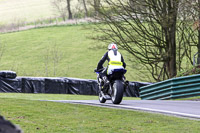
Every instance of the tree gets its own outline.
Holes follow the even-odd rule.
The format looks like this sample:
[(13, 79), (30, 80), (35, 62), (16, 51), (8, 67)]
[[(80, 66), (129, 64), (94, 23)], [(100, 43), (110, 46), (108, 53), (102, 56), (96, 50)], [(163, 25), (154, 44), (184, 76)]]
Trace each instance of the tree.
[(198, 29), (198, 45), (197, 43), (198, 53), (197, 51), (198, 55), (197, 62), (198, 66), (200, 63), (200, 0), (196, 1), (196, 0), (194, 2), (195, 8), (194, 8), (197, 13), (196, 18), (197, 18), (198, 26), (197, 31)]
[(85, 0), (78, 0), (79, 4), (82, 5), (85, 12), (85, 17), (88, 17), (90, 15), (88, 14), (87, 1)]
[[(198, 46), (197, 44), (198, 50), (198, 59), (197, 63), (200, 64), (200, 27), (198, 30)], [(198, 16), (200, 22), (200, 0), (198, 0), (198, 9), (197, 7), (198, 11)]]
[(53, 0), (52, 3), (53, 6), (56, 10), (56, 12), (57, 10), (60, 16), (60, 18), (61, 16), (64, 22), (66, 19), (67, 13), (68, 11), (68, 19), (72, 19), (71, 5), (70, 4), (71, 0)]
[(185, 46), (181, 49), (183, 49), (183, 52), (182, 52), (187, 58), (191, 65), (193, 65), (193, 55), (195, 55), (194, 51), (195, 52), (197, 52), (198, 57), (196, 62), (194, 63), (200, 64), (200, 26), (199, 27), (200, 23), (200, 1), (198, 0), (181, 0), (180, 4), (179, 13), (178, 18), (179, 16), (178, 33), (179, 35), (177, 36), (181, 39), (178, 40), (179, 44), (180, 47), (180, 45)]
[(95, 11), (95, 15), (97, 15), (97, 17), (99, 12), (101, 0), (94, 0), (94, 5), (93, 6)]
[[(132, 0), (123, 1), (125, 0), (103, 0), (104, 5), (100, 4), (100, 8), (97, 11), (99, 15), (98, 19), (105, 25), (96, 24), (98, 29), (105, 34), (97, 38), (103, 41), (113, 41), (120, 45), (124, 49), (130, 53), (133, 57), (140, 61), (151, 73), (153, 78), (157, 81), (163, 80), (174, 77), (177, 73), (176, 58), (176, 29), (177, 17), (179, 2), (179, 0), (169, 0), (165, 1), (161, 0), (146, 0), (140, 1)], [(140, 8), (137, 8), (139, 4)]]
[(181, 65), (184, 63), (183, 60), (187, 60), (185, 61), (188, 62), (188, 66), (191, 65), (189, 66), (193, 65), (193, 60), (192, 60), (194, 52), (193, 54), (193, 52), (197, 45), (196, 46), (197, 41), (196, 40), (197, 34), (196, 34), (194, 29), (193, 26), (192, 26), (196, 18), (195, 19), (194, 7), (191, 3), (195, 2), (193, 1), (195, 0), (181, 0), (179, 4), (178, 18), (177, 29), (177, 36), (176, 40), (177, 44), (177, 49), (178, 57), (177, 59), (178, 69), (180, 72), (183, 68), (184, 70), (184, 65)]
[(87, 1), (83, 0), (83, 4), (85, 12), (85, 17), (88, 17), (88, 12), (86, 4), (86, 2)]
[(59, 14), (60, 16), (60, 18), (61, 16), (64, 22), (66, 20), (66, 16), (67, 10), (65, 6), (63, 5), (65, 5), (65, 1), (63, 0), (53, 0), (52, 3), (53, 6)]
[(71, 4), (71, 0), (66, 0), (67, 4), (68, 15), (68, 19), (72, 19)]

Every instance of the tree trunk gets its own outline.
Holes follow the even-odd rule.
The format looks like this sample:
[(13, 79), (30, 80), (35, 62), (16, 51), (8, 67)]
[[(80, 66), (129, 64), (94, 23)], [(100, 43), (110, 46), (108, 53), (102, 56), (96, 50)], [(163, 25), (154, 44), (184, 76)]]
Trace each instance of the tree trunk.
[(85, 17), (88, 17), (88, 12), (86, 4), (86, 2), (87, 1), (83, 0), (83, 4), (85, 12)]
[(99, 16), (98, 15), (98, 14), (100, 6), (100, 0), (94, 0), (94, 3), (95, 15)]
[(168, 72), (169, 78), (171, 78), (175, 76), (176, 76), (177, 72), (176, 63), (176, 49), (175, 34), (175, 26), (170, 28), (172, 28), (172, 31), (168, 30), (167, 33), (166, 39), (167, 37), (168, 39), (168, 41), (167, 42), (169, 47), (168, 48), (168, 59), (166, 63), (168, 65), (166, 65)]
[(72, 19), (71, 4), (70, 6), (70, 4), (71, 0), (67, 0), (67, 5), (68, 15), (68, 19)]
[(200, 0), (198, 0), (198, 10), (199, 16), (198, 25), (199, 23), (198, 28), (198, 46), (197, 44), (198, 50), (198, 54), (197, 63), (199, 66), (200, 62)]
[(169, 0), (167, 4), (168, 4), (167, 6), (168, 16), (167, 15), (168, 19), (168, 23), (166, 28), (167, 30), (165, 31), (167, 31), (165, 36), (166, 36), (167, 47), (168, 49), (167, 48), (168, 54), (168, 59), (166, 63), (167, 63), (166, 67), (167, 67), (169, 78), (174, 78), (172, 77), (176, 76), (177, 72), (176, 61), (176, 25), (177, 17), (178, 5), (177, 1)]

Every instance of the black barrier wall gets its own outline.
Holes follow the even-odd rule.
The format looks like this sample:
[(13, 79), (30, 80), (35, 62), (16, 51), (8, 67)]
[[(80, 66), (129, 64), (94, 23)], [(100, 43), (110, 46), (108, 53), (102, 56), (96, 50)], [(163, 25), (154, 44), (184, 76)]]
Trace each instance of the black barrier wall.
[(29, 77), (23, 78), (24, 77), (20, 78), (17, 78), (22, 80), (22, 88), (21, 92), (26, 93), (45, 93), (45, 78), (33, 78)]
[(0, 77), (0, 92), (13, 92), (18, 93), (22, 92), (22, 79), (21, 78), (17, 78), (13, 79)]
[[(61, 94), (68, 94), (87, 95), (98, 95), (98, 85), (96, 80), (79, 79), (75, 78), (60, 78), (40, 77), (18, 77), (14, 79), (0, 77), (0, 92), (17, 93), (42, 93)], [(125, 89), (124, 96), (133, 97), (139, 97), (139, 88), (146, 85), (150, 84), (151, 83), (135, 82), (129, 82), (129, 86)]]

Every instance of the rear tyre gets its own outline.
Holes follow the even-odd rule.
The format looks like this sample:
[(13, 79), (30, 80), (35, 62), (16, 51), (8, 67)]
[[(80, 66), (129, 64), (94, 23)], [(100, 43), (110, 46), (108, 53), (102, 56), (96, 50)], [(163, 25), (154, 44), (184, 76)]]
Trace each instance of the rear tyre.
[(124, 85), (122, 81), (120, 80), (115, 80), (112, 87), (112, 95), (111, 93), (112, 103), (115, 104), (120, 104), (122, 100), (123, 96), (124, 89)]

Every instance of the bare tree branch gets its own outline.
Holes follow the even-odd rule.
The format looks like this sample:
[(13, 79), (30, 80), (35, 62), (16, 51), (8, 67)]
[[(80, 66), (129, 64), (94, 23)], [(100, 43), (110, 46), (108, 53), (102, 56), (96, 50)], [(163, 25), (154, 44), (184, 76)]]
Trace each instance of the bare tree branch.
[(99, 30), (105, 34), (97, 38), (101, 40), (106, 42), (113, 41), (120, 45), (124, 49), (130, 53), (135, 58), (140, 61), (143, 65), (147, 66), (148, 70), (152, 73), (153, 78), (158, 81), (173, 77), (177, 74), (176, 57), (176, 28), (179, 0), (170, 0), (166, 1), (160, 0), (143, 0), (139, 2), (135, 0), (124, 1), (122, 0), (103, 0), (104, 5), (101, 4), (99, 9), (97, 10), (99, 15), (97, 19), (103, 24), (97, 24), (98, 31)]

